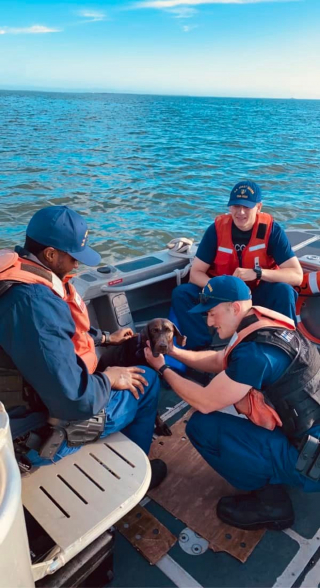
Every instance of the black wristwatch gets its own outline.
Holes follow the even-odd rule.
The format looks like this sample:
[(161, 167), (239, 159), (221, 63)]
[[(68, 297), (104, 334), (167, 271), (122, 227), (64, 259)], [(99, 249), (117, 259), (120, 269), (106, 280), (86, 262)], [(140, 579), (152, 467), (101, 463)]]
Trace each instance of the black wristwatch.
[(256, 274), (257, 278), (257, 280), (261, 280), (262, 276), (262, 268), (259, 266), (257, 266), (253, 268), (253, 270)]
[(109, 344), (110, 340), (110, 332), (106, 331), (102, 331), (102, 335), (106, 336), (105, 337), (105, 340), (103, 344), (104, 345), (105, 345)]
[(171, 367), (167, 364), (165, 364), (159, 368), (158, 373), (160, 378), (163, 378), (163, 374), (164, 372), (167, 368), (171, 369)]

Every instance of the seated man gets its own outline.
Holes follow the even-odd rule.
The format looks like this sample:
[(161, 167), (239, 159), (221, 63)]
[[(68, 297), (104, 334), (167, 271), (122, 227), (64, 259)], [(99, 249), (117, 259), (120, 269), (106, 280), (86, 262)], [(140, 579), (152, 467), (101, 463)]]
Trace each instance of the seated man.
[(172, 293), (172, 307), (176, 316), (180, 330), (187, 336), (187, 347), (192, 350), (210, 345), (211, 337), (205, 324), (200, 315), (188, 315), (187, 311), (197, 304), (200, 291), (206, 284), (209, 277), (226, 274), (236, 276), (247, 282), (253, 293), (253, 303), (278, 311), (296, 321), (295, 308), (297, 294), (293, 288), (301, 283), (303, 276), (302, 268), (292, 249), (285, 233), (269, 214), (262, 212), (261, 191), (258, 185), (251, 181), (242, 181), (235, 185), (231, 192), (228, 204), (230, 213), (217, 216), (215, 221), (207, 230), (198, 248), (190, 273), (189, 284), (179, 285)]
[[(13, 404), (26, 405), (9, 411), (13, 438), (19, 438), (18, 451), (25, 466), (51, 463), (78, 449), (82, 443), (121, 430), (148, 454), (152, 438), (157, 408), (159, 385), (157, 376), (150, 368), (132, 367), (109, 367), (101, 372), (96, 371), (98, 360), (90, 330), (89, 316), (84, 302), (66, 276), (81, 263), (95, 267), (100, 261), (100, 255), (87, 246), (88, 233), (85, 221), (78, 213), (64, 206), (51, 206), (40, 210), (32, 217), (27, 228), (25, 248), (17, 247), (16, 252), (4, 251), (0, 254), (0, 344), (6, 358), (11, 360), (25, 381), (13, 403), (11, 393), (6, 391), (6, 381), (0, 377), (0, 399), (9, 409)], [(52, 418), (72, 422), (71, 428), (63, 428), (65, 436), (56, 438), (55, 449), (48, 442), (52, 436)], [(156, 459), (153, 465), (153, 483), (165, 477), (165, 464)], [(118, 342), (131, 336), (132, 330), (121, 330), (112, 336)], [(95, 331), (97, 342), (102, 343), (106, 335)], [(87, 427), (81, 427), (80, 422), (90, 420)], [(77, 421), (80, 427), (77, 432)]]
[[(231, 275), (211, 278), (203, 290), (200, 304), (189, 312), (207, 314), (207, 325), (216, 327), (220, 338), (232, 337), (225, 351), (193, 351), (174, 348), (171, 355), (193, 368), (219, 374), (204, 388), (180, 376), (164, 363), (163, 355), (155, 359), (149, 349), (144, 350), (149, 364), (157, 370), (179, 396), (197, 410), (187, 424), (186, 431), (193, 445), (208, 463), (233, 486), (250, 493), (220, 498), (216, 513), (226, 523), (248, 530), (263, 528), (282, 529), (292, 525), (294, 516), (290, 499), (281, 485), (286, 484), (300, 487), (306, 491), (320, 492), (320, 356), (316, 347), (295, 329), (294, 322), (285, 316), (265, 308), (252, 306), (250, 290), (242, 280)], [(246, 415), (249, 420), (221, 412), (226, 407), (234, 404), (238, 412)]]

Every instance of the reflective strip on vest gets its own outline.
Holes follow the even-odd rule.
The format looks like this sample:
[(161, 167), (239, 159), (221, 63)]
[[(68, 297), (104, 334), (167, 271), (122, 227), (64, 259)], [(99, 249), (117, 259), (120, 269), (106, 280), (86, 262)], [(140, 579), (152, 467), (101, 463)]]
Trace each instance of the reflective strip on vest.
[(231, 254), (233, 253), (233, 250), (231, 249), (219, 246), (218, 249), (218, 251), (220, 251)]
[(53, 273), (52, 274), (52, 290), (56, 293), (57, 293), (63, 300), (65, 296), (65, 292), (63, 284), (61, 280)]
[(255, 250), (265, 249), (266, 247), (265, 243), (264, 243), (262, 244), (261, 244), (249, 247), (248, 251), (257, 251)]

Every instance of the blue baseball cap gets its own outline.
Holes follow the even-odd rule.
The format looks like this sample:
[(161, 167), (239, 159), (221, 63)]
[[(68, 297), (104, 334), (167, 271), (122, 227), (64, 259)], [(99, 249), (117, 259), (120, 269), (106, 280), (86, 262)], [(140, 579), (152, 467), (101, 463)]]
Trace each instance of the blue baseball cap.
[(244, 206), (250, 208), (255, 208), (256, 204), (261, 202), (261, 190), (259, 186), (254, 182), (250, 180), (244, 180), (236, 184), (231, 191), (229, 200), (228, 207), (236, 205)]
[(204, 313), (221, 303), (247, 300), (251, 300), (252, 296), (249, 288), (244, 281), (237, 277), (226, 275), (222, 275), (210, 279), (200, 294), (200, 304), (188, 311), (191, 313)]
[(54, 248), (67, 253), (80, 262), (89, 266), (95, 266), (99, 264), (101, 260), (101, 256), (87, 245), (88, 237), (88, 230), (86, 222), (81, 215), (66, 206), (51, 206), (38, 210), (31, 219), (27, 227), (26, 235), (35, 241), (45, 246)]

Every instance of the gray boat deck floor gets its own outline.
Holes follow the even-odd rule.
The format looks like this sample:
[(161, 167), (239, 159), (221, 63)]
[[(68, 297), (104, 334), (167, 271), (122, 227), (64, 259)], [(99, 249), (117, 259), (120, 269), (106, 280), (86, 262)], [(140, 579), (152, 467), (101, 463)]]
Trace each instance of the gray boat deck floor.
[[(115, 547), (114, 579), (109, 586), (123, 588), (135, 587), (148, 588), (179, 586), (181, 588), (193, 587), (260, 588), (274, 587), (281, 588), (299, 587), (318, 588), (320, 584), (320, 513), (318, 493), (308, 494), (290, 487), (289, 491), (293, 502), (296, 518), (292, 528), (283, 532), (267, 531), (245, 564), (226, 553), (215, 553), (209, 549), (199, 555), (191, 555), (185, 552), (178, 541), (156, 566), (151, 566), (131, 545), (126, 539), (117, 532)], [(186, 405), (176, 412), (174, 407), (181, 408), (181, 400), (171, 389), (163, 388), (160, 397), (160, 413), (165, 415), (168, 425), (175, 423), (188, 409)], [(147, 498), (142, 504), (178, 538), (186, 526), (153, 501)], [(173, 409), (174, 415), (169, 419), (169, 408)], [(318, 576), (318, 580), (314, 581), (314, 576)]]

